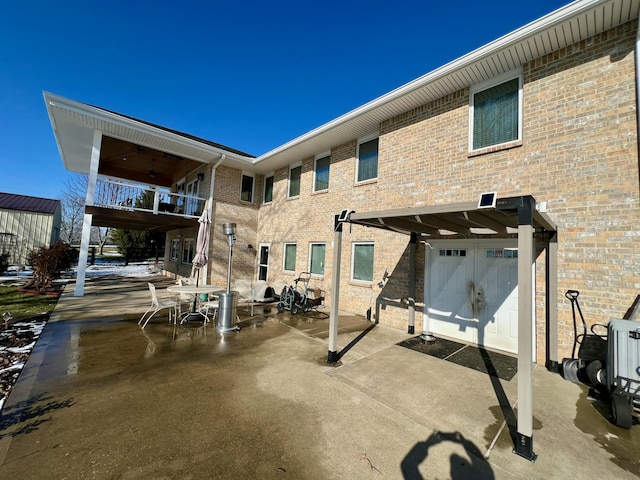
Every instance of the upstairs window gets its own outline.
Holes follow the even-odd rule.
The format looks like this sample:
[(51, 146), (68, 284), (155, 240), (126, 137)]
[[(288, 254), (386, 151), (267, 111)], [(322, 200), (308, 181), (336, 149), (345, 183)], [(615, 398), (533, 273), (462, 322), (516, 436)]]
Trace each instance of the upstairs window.
[(329, 186), (330, 160), (330, 155), (323, 155), (316, 158), (315, 162), (314, 175), (314, 192), (317, 192), (327, 190)]
[(290, 167), (289, 174), (288, 198), (296, 197), (300, 195), (301, 177), (301, 171), (302, 167), (301, 164), (297, 164), (297, 165)]
[(264, 203), (268, 203), (272, 202), (273, 198), (274, 175), (270, 174), (265, 177), (264, 188), (264, 196), (263, 201)]
[(241, 200), (247, 202), (253, 202), (254, 186), (254, 176), (251, 174), (243, 172), (241, 182)]
[(472, 90), (470, 98), (471, 139), (470, 144), (470, 150), (476, 150), (502, 144), (521, 139), (522, 107), (522, 95), (521, 76), (506, 81), (483, 89)]
[(377, 178), (378, 174), (378, 151), (379, 139), (375, 138), (359, 143), (358, 145), (356, 182), (361, 182)]

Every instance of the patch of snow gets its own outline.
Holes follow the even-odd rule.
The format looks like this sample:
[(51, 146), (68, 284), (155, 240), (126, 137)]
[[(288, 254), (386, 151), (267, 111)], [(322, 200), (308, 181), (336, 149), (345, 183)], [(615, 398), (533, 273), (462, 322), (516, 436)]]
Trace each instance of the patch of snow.
[(10, 371), (17, 370), (21, 370), (25, 367), (25, 362), (18, 362), (0, 370), (0, 374)]
[[(156, 275), (161, 273), (162, 264), (156, 265), (152, 262), (136, 262), (128, 265), (112, 263), (97, 264), (93, 265), (88, 265), (86, 269), (86, 277), (111, 275), (129, 277), (147, 277)], [(0, 276), (0, 282), (7, 282), (12, 280), (16, 281), (15, 286), (19, 286), (24, 283), (16, 283), (26, 277), (34, 272), (26, 270), (19, 273), (18, 279), (15, 274)], [(74, 278), (77, 273), (77, 267), (73, 267), (66, 275)], [(65, 283), (69, 279), (59, 279), (58, 282)]]
[[(161, 266), (156, 267), (153, 263), (145, 262), (141, 262), (139, 263), (130, 263), (128, 266), (115, 264), (99, 264), (86, 266), (86, 276), (97, 276), (112, 275), (130, 277), (146, 277), (156, 275), (161, 272)], [(77, 268), (73, 270), (73, 276), (77, 272)]]
[(8, 351), (12, 353), (28, 353), (32, 350), (35, 345), (35, 341), (30, 344), (22, 347), (13, 347), (7, 348), (7, 352)]

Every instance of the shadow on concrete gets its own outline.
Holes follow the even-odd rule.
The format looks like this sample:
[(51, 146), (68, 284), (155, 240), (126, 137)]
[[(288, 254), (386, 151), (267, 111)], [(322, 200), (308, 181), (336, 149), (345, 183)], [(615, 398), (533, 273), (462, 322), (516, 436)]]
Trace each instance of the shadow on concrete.
[(454, 480), (461, 479), (475, 479), (488, 480), (496, 478), (490, 465), (483, 457), (482, 453), (474, 443), (467, 439), (459, 432), (441, 432), (435, 431), (423, 442), (419, 442), (410, 450), (401, 463), (402, 476), (406, 480), (424, 480), (419, 470), (419, 466), (426, 461), (431, 448), (441, 443), (448, 442), (461, 445), (465, 449), (466, 457), (460, 455), (456, 452), (450, 455), (450, 479)]
[(61, 402), (52, 400), (52, 397), (47, 397), (42, 394), (29, 398), (28, 400), (19, 402), (7, 409), (3, 410), (0, 422), (0, 439), (7, 437), (13, 437), (35, 431), (43, 423), (50, 421), (50, 417), (46, 416), (52, 411), (73, 406), (75, 402), (71, 398)]
[(361, 340), (376, 326), (376, 323), (372, 324), (363, 331), (353, 340), (340, 351), (337, 355), (338, 360), (342, 358), (347, 352)]
[(488, 374), (501, 411), (507, 426), (514, 448), (516, 447), (517, 435), (517, 418), (501, 383), (495, 367), (493, 364), (491, 357), (486, 349), (481, 346), (477, 348), (480, 352)]

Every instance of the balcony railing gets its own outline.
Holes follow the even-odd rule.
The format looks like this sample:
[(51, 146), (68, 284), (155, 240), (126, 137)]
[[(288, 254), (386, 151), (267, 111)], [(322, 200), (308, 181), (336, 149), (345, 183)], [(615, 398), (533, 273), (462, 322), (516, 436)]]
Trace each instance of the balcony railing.
[(183, 193), (172, 193), (169, 189), (152, 186), (128, 183), (111, 179), (101, 178), (97, 181), (93, 205), (99, 207), (135, 211), (151, 212), (155, 214), (178, 215), (187, 218), (199, 218), (204, 208), (206, 199)]

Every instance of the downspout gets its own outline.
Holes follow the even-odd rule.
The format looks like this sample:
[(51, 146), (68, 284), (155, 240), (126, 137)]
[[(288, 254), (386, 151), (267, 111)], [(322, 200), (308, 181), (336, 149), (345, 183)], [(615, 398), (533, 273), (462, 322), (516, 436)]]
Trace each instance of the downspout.
[[(214, 192), (214, 188), (216, 173), (217, 168), (222, 164), (226, 157), (226, 154), (222, 154), (215, 164), (213, 165), (211, 174), (210, 185), (210, 189), (208, 201), (208, 209), (209, 217), (211, 220), (211, 227), (214, 223), (213, 210)], [(209, 263), (208, 261), (204, 268), (204, 278), (206, 283), (208, 277)]]
[(415, 306), (416, 284), (416, 253), (417, 233), (412, 231), (410, 235), (409, 252), (409, 267), (408, 302), (408, 334), (414, 335), (415, 330)]
[[(636, 32), (635, 53), (636, 81), (636, 109), (637, 133), (640, 132), (640, 15), (638, 18), (638, 27)], [(636, 134), (637, 149), (639, 153), (640, 151), (640, 135)], [(638, 159), (639, 173), (640, 171), (640, 153), (639, 155)]]

